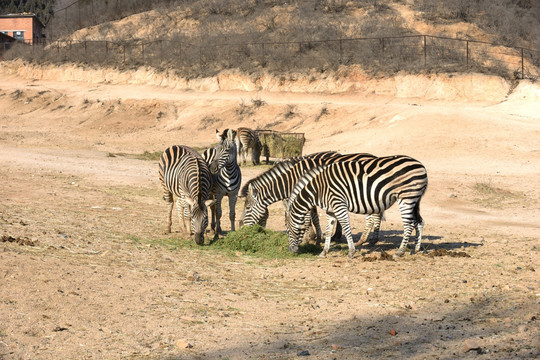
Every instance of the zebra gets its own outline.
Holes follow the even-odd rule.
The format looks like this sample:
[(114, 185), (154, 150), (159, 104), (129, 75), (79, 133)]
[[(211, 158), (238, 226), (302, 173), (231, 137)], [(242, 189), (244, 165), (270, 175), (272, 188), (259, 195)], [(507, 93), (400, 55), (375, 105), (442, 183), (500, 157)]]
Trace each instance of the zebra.
[[(404, 227), (404, 235), (400, 246), (394, 257), (402, 256), (407, 246), (413, 227), (418, 238), (414, 251), (419, 251), (424, 223), (420, 213), (420, 201), (427, 188), (427, 172), (424, 166), (418, 161), (407, 156), (398, 155), (370, 159), (360, 162), (351, 161), (337, 162), (317, 167), (304, 174), (293, 190), (290, 199), (286, 220), (289, 242), (289, 249), (293, 252), (298, 252), (298, 248), (305, 230), (304, 225), (305, 219), (312, 207), (316, 205), (327, 211), (327, 234), (338, 220), (341, 225), (348, 242), (349, 252), (349, 257), (353, 257), (355, 250), (352, 238), (349, 217), (349, 211), (363, 214), (380, 214), (390, 207), (394, 202), (398, 201)], [(330, 244), (330, 237), (326, 235), (324, 250), (320, 254), (323, 258), (328, 253)]]
[(253, 165), (258, 165), (260, 162), (260, 158), (261, 152), (263, 147), (258, 136), (257, 131), (246, 127), (241, 127), (237, 129), (236, 145), (237, 147), (237, 155), (238, 163), (241, 163), (243, 157), (243, 163), (245, 166), (248, 151), (251, 149), (251, 157)]
[[(185, 202), (189, 207), (189, 211), (185, 211), (188, 219), (187, 226), (185, 221), (184, 212), (179, 212), (183, 227), (183, 231), (190, 234), (193, 233), (195, 242), (199, 245), (204, 244), (204, 234), (208, 224), (208, 214), (207, 207), (212, 205), (213, 201), (210, 198), (210, 193), (212, 186), (212, 176), (209, 168), (201, 156), (193, 149), (189, 147), (181, 145), (175, 145), (166, 149), (160, 157), (159, 168), (159, 177), (164, 193), (163, 197), (169, 204), (169, 210), (167, 228), (167, 233), (171, 233), (172, 219), (172, 213), (174, 205), (173, 197), (177, 196), (177, 207), (180, 201)], [(191, 229), (188, 227), (191, 222)]]
[(221, 225), (221, 220), (222, 212), (221, 205), (223, 197), (227, 195), (229, 199), (229, 216), (231, 224), (231, 230), (235, 232), (235, 208), (241, 184), (241, 170), (237, 163), (237, 158), (236, 145), (234, 141), (236, 133), (233, 129), (227, 129), (220, 133), (216, 128), (216, 136), (220, 142), (216, 147), (206, 150), (202, 155), (210, 166), (210, 170), (214, 176), (214, 184), (212, 191), (215, 197), (215, 202), (212, 213), (212, 222), (211, 226), (214, 231), (215, 239), (222, 232)]
[[(295, 185), (304, 173), (315, 167), (337, 161), (360, 161), (376, 157), (370, 154), (350, 154), (344, 155), (331, 151), (310, 154), (302, 157), (296, 157), (279, 162), (271, 169), (246, 183), (241, 189), (240, 197), (245, 199), (243, 216), (241, 221), (241, 225), (250, 225), (257, 224), (265, 226), (268, 216), (268, 206), (278, 201), (283, 200), (287, 209), (286, 203)], [(373, 244), (378, 241), (380, 225), (380, 214), (367, 215), (366, 227), (358, 244), (365, 242), (373, 228), (375, 238), (369, 243)], [(317, 246), (322, 235), (316, 210), (314, 206), (310, 213), (311, 217), (306, 218), (306, 226), (312, 221), (315, 230)], [(336, 233), (340, 233), (340, 229), (336, 229)], [(339, 234), (334, 236), (340, 238)]]

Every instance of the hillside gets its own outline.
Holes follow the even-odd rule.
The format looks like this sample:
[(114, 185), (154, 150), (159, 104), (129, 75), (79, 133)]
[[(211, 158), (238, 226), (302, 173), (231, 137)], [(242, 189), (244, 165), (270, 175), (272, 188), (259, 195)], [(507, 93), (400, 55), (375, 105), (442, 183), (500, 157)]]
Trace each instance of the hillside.
[[(215, 76), (221, 72), (235, 70), (254, 75), (267, 72), (274, 74), (302, 74), (314, 77), (357, 66), (373, 77), (392, 76), (400, 72), (415, 74), (478, 72), (497, 75), (510, 79), (522, 78), (535, 79), (539, 78), (540, 51), (535, 50), (540, 39), (540, 4), (502, 0), (496, 3), (481, 0), (473, 4), (455, 1), (441, 3), (425, 0), (420, 2), (400, 1), (279, 1), (226, 1), (199, 0), (195, 1), (161, 1), (152, 5), (142, 2), (100, 2), (82, 3), (59, 10), (48, 26), (48, 45), (43, 49), (28, 49), (17, 47), (5, 55), (9, 59), (20, 57), (41, 63), (82, 63), (100, 67), (134, 68), (148, 66), (160, 71), (172, 72), (188, 78)], [(136, 12), (151, 7), (149, 11)]]

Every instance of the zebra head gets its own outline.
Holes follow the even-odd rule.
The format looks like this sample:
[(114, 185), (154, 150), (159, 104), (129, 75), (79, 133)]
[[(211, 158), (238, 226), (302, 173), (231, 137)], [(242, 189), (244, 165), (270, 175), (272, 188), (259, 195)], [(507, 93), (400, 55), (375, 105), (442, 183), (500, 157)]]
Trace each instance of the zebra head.
[(219, 144), (215, 148), (215, 155), (213, 160), (210, 164), (210, 170), (212, 174), (217, 174), (222, 168), (236, 164), (237, 160), (237, 151), (236, 145), (234, 139), (236, 132), (230, 129), (226, 129), (221, 135), (216, 128), (216, 137), (220, 140)]
[(248, 189), (244, 195), (243, 191), (240, 195), (240, 197), (245, 197), (244, 211), (243, 212), (242, 218), (240, 221), (240, 226), (248, 226), (258, 224), (264, 227), (266, 223), (269, 216), (269, 212), (267, 206), (262, 203), (257, 190), (249, 183), (246, 188), (242, 190)]
[(305, 233), (308, 230), (310, 222), (310, 214), (309, 212), (303, 215), (292, 209), (290, 201), (285, 202), (286, 211), (285, 212), (285, 221), (287, 229), (288, 235), (289, 246), (289, 250), (294, 253), (298, 253), (300, 243), (301, 243)]
[(213, 204), (214, 200), (208, 200), (201, 203), (195, 202), (191, 198), (186, 197), (186, 202), (189, 206), (191, 215), (191, 227), (195, 242), (199, 245), (204, 245), (204, 234), (208, 225), (208, 207)]

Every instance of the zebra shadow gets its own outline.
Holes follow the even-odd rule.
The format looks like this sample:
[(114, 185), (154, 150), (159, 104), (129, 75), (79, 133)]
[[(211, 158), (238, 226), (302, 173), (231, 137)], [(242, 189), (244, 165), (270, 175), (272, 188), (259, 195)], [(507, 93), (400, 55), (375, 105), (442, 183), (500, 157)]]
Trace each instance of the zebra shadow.
[[(369, 253), (385, 251), (385, 252), (397, 249), (401, 243), (403, 235), (403, 231), (395, 230), (382, 231), (382, 229), (379, 234), (379, 240), (374, 244), (370, 244), (369, 241), (357, 247)], [(483, 246), (483, 243), (472, 243), (467, 241), (461, 242), (439, 242), (439, 240), (444, 239), (442, 236), (430, 235), (423, 235), (422, 237), (421, 252), (443, 249), (449, 251), (463, 248)], [(416, 243), (416, 237), (412, 235), (407, 246), (412, 249)], [(356, 241), (360, 240), (361, 233), (352, 237)], [(369, 240), (373, 240), (371, 236)]]

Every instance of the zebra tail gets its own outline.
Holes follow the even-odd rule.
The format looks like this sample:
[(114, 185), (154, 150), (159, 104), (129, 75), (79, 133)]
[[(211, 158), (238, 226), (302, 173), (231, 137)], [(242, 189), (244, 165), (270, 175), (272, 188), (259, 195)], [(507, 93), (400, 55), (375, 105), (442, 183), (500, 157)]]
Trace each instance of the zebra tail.
[(423, 224), (423, 219), (421, 215), (420, 214), (420, 198), (419, 200), (415, 205), (413, 212), (415, 219), (415, 221), (419, 224)]

